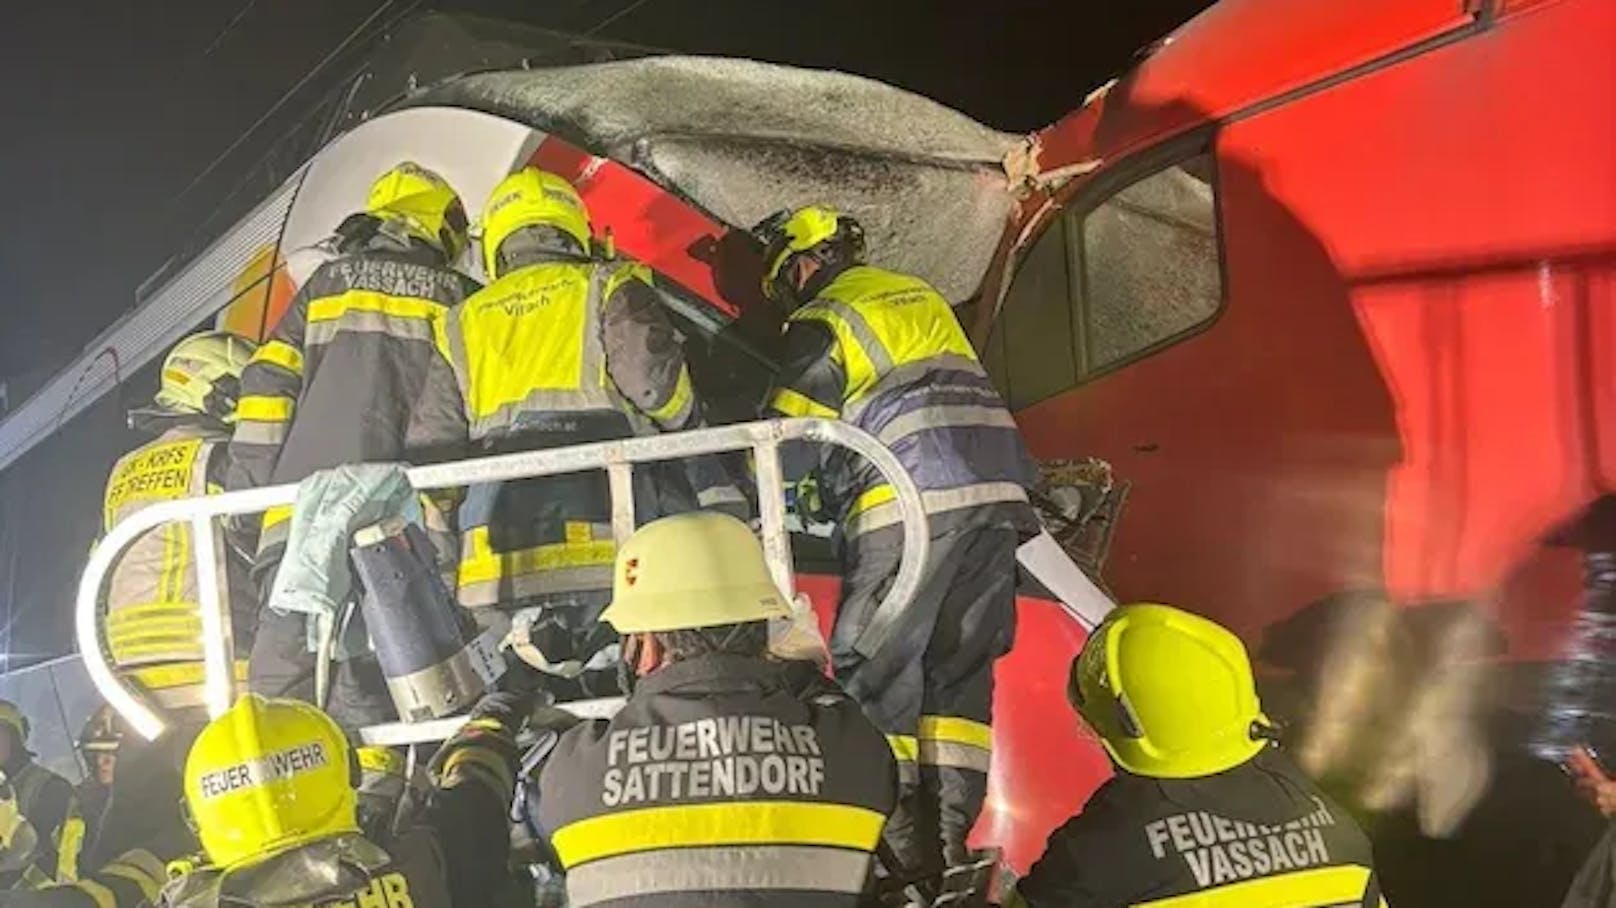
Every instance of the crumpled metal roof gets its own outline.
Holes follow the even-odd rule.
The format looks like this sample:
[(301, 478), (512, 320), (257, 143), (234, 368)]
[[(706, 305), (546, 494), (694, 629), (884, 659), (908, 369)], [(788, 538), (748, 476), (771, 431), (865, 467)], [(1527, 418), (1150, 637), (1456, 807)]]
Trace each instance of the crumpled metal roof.
[(778, 208), (823, 201), (857, 217), (865, 228), (873, 261), (923, 276), (956, 302), (976, 293), (1012, 206), (1001, 161), (1022, 138), (993, 130), (930, 99), (863, 77), (735, 59), (681, 56), (664, 56), (589, 65), (482, 73), (456, 79), (412, 96), (405, 105), (462, 105), (518, 120), (631, 166), (732, 226), (747, 228)]

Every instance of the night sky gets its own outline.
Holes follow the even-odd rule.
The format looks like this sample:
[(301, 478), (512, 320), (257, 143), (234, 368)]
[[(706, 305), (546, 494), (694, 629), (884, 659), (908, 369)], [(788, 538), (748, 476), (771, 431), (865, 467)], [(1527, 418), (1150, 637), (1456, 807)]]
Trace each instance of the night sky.
[[(203, 168), (374, 13), (385, 19), (411, 4), (398, 0), (164, 0), (163, 4), (78, 0), (25, 3), (0, 3), (0, 174), (5, 176), (5, 215), (0, 226), (0, 377), (28, 387), (59, 366), (133, 303), (135, 287), (174, 253), (185, 232), (177, 223), (174, 199)], [(792, 4), (752, 0), (460, 0), (435, 7), (515, 18), (560, 30), (686, 52), (732, 55), (861, 73), (926, 94), (1001, 129), (1034, 130), (1076, 106), (1091, 88), (1125, 68), (1134, 52), (1206, 6), (1204, 0), (1060, 3), (1014, 0), (966, 3), (955, 0), (822, 0)]]

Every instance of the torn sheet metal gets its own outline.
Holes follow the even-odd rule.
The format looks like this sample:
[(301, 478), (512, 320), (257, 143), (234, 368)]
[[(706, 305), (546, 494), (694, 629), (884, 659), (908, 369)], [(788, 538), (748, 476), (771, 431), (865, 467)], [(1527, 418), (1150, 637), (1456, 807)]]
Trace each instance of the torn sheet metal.
[(511, 118), (567, 139), (634, 168), (733, 227), (747, 228), (779, 208), (824, 201), (857, 217), (864, 226), (872, 258), (885, 266), (922, 275), (955, 302), (976, 293), (1013, 208), (1002, 163), (1022, 137), (998, 132), (929, 99), (862, 77), (734, 59), (667, 56), (588, 65), (470, 75), (422, 92), (405, 104), (466, 106)]

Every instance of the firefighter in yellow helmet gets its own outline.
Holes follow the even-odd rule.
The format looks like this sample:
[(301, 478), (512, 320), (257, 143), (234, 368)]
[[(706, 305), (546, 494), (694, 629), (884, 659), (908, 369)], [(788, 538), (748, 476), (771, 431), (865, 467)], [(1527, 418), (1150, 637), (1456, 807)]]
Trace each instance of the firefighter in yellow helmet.
[[(703, 424), (702, 407), (690, 379), (681, 342), (642, 266), (594, 258), (588, 211), (574, 186), (558, 175), (529, 167), (508, 176), (492, 191), (481, 220), (482, 259), (490, 284), (455, 310), (445, 322), (441, 342), (450, 361), (469, 439), (478, 454), (554, 447), (694, 428)], [(596, 621), (608, 598), (613, 552), (606, 476), (593, 472), (473, 487), (461, 512), (457, 598), (474, 610), (498, 605), (515, 614), (516, 652), (553, 678), (558, 695), (598, 687), (597, 693), (612, 692), (613, 672), (599, 669), (610, 657), (594, 658), (616, 640)], [(693, 507), (745, 505), (718, 467), (702, 460), (687, 474), (665, 466), (635, 471), (642, 517)]]
[[(765, 415), (841, 419), (868, 431), (893, 450), (921, 489), (933, 540), (925, 584), (898, 628), (871, 627), (875, 606), (895, 575), (903, 550), (894, 493), (869, 463), (838, 448), (822, 451), (797, 499), (799, 510), (816, 511), (840, 524), (843, 589), (831, 646), (837, 677), (889, 737), (899, 762), (904, 792), (887, 836), (906, 872), (924, 874), (971, 866), (966, 840), (983, 804), (991, 753), (992, 666), (1013, 643), (1015, 548), (1038, 528), (1025, 491), (1037, 481), (1036, 469), (1006, 408), (989, 380), (946, 300), (922, 279), (867, 265), (863, 230), (855, 220), (826, 206), (814, 205), (775, 215), (756, 229), (765, 246), (764, 293), (787, 311), (784, 361)], [(804, 464), (787, 464), (788, 475), (802, 472)]]
[(516, 768), (516, 735), (532, 702), (527, 696), (500, 692), (483, 697), (465, 727), (439, 749), (431, 765), (433, 788), (417, 818), (383, 849), (361, 833), (357, 817), (357, 760), (342, 729), (326, 713), (301, 701), (246, 695), (201, 732), (185, 761), (185, 802), (204, 852), (203, 866), (167, 885), (158, 904), (202, 908), (224, 904), (337, 906), (357, 904), (409, 908), (456, 905), (489, 905), (508, 874), (509, 836), (507, 816)]
[[(203, 659), (192, 527), (170, 523), (144, 533), (124, 551), (110, 571), (105, 594), (106, 633), (112, 664), (153, 706), (168, 713), (171, 730), (157, 741), (130, 748), (102, 805), (84, 804), (95, 834), (84, 855), (86, 867), (93, 867), (137, 844), (178, 854), (191, 840), (177, 807), (180, 794), (179, 764), (191, 737), (207, 719), (203, 705)], [(122, 457), (113, 467), (104, 495), (103, 524), (105, 531), (139, 510), (161, 502), (219, 492), (229, 469), (229, 441), (237, 410), (242, 376), (256, 345), (226, 332), (203, 332), (178, 341), (162, 364), (159, 389), (151, 405), (130, 411), (130, 426), (158, 436)], [(223, 558), (226, 599), (238, 653), (245, 653), (251, 642), (259, 608), (247, 577), (251, 539), (220, 531), (214, 540)]]
[(808, 662), (779, 661), (767, 654), (769, 622), (790, 615), (789, 604), (768, 573), (760, 543), (744, 523), (723, 513), (701, 512), (663, 518), (640, 528), (616, 558), (613, 601), (603, 617), (623, 636), (624, 671), (634, 680), (627, 703), (614, 718), (579, 724), (563, 733), (539, 775), (539, 818), (566, 873), (569, 905), (655, 906), (856, 905), (867, 886), (879, 835), (895, 797), (894, 762), (882, 737), (854, 702)]
[(1117, 609), (1096, 629), (1072, 666), (1067, 694), (1080, 716), (1101, 741), (1116, 767), (1116, 775), (1095, 792), (1081, 812), (1052, 834), (1043, 856), (1017, 885), (1012, 905), (1054, 908), (1149, 906), (1264, 905), (1274, 908), (1383, 907), (1368, 840), (1348, 815), (1325, 797), (1276, 745), (1274, 729), (1262, 712), (1246, 650), (1236, 635), (1205, 618), (1162, 604), (1132, 604)]
[[(443, 176), (407, 160), (378, 176), (362, 211), (345, 219), (323, 246), (330, 256), (299, 289), (288, 311), (246, 368), (231, 450), (230, 489), (300, 481), (315, 471), (355, 462), (433, 460), (458, 452), (460, 423), (442, 414), (459, 409), (457, 399), (432, 400), (431, 388), (443, 388), (449, 367), (433, 340), (441, 319), (477, 285), (452, 267), (466, 246), (468, 224), (461, 200)], [(264, 515), (253, 572), (263, 609), (249, 663), (250, 689), (265, 695), (313, 700), (316, 664), (305, 615), (270, 609), (266, 600), (290, 530), (290, 508), (273, 508)], [(357, 657), (338, 666), (329, 700), (333, 716), (347, 728), (393, 719), (394, 709), (373, 658)], [(442, 550), (452, 539), (447, 513), (428, 507), (427, 529)], [(367, 768), (397, 765), (378, 752)], [(397, 777), (379, 781), (396, 788)]]
[[(80, 820), (70, 782), (36, 762), (28, 744), (30, 723), (15, 704), (0, 699), (0, 772), (4, 772), (0, 796), (15, 802), (15, 817), (9, 807), (2, 812), (9, 816), (0, 826), (0, 860), (7, 869), (0, 873), (0, 889), (31, 888), (76, 873), (84, 823)], [(22, 833), (24, 820), (34, 835)], [(20, 853), (31, 846), (31, 859)]]

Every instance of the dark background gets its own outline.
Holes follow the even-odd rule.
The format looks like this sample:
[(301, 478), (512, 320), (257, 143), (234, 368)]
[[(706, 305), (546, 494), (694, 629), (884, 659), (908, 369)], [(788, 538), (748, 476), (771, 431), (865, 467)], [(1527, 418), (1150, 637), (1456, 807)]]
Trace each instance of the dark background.
[(1134, 53), (1207, 5), (1206, 0), (1135, 0), (1130, 3), (951, 0), (821, 0), (793, 4), (744, 0), (454, 0), (430, 4), (391, 0), (166, 0), (161, 4), (79, 0), (0, 4), (0, 174), (4, 176), (4, 217), (0, 219), (0, 381), (9, 381), (13, 407), (135, 302), (135, 289), (194, 233), (196, 212), (232, 178), (228, 158), (210, 182), (193, 180), (294, 88), (283, 116), (319, 85), (304, 78), (342, 47), (414, 10), (436, 9), (504, 17), (596, 39), (627, 42), (682, 52), (733, 55), (864, 74), (928, 95), (1001, 129), (1030, 132), (1076, 107), (1090, 89), (1125, 69)]

